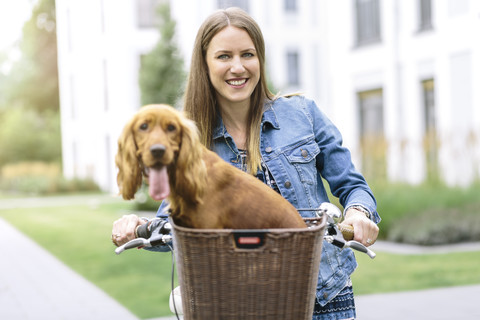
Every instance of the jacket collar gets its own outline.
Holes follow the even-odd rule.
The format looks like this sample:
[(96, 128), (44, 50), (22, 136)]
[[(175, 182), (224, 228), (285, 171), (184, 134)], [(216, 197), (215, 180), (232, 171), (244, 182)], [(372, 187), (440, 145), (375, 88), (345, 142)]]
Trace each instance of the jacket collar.
[(275, 111), (273, 107), (274, 103), (274, 101), (270, 102), (265, 105), (265, 110), (263, 114), (262, 121), (262, 128), (265, 128), (268, 123), (272, 128), (276, 129), (280, 129), (280, 125), (279, 125)]
[[(279, 124), (273, 106), (275, 101), (271, 101), (273, 102), (266, 103), (264, 108), (265, 108), (264, 112), (262, 116), (262, 121), (261, 125), (263, 129), (269, 125), (275, 129), (281, 129)], [(213, 140), (217, 139), (221, 137), (225, 137), (229, 136), (222, 119), (219, 115), (217, 119), (217, 124), (213, 131)]]

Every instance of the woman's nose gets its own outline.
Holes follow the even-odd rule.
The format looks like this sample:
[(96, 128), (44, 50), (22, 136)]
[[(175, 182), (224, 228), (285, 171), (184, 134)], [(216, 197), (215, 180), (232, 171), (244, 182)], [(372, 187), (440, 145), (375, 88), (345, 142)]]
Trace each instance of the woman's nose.
[(236, 57), (232, 59), (232, 62), (230, 70), (233, 73), (243, 73), (245, 70), (243, 63), (240, 57)]

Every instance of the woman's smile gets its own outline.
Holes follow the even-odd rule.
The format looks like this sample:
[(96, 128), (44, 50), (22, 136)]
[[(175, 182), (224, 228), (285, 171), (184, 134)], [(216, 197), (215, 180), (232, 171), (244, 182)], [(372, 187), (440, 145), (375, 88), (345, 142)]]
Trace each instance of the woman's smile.
[(235, 87), (243, 87), (246, 83), (249, 80), (244, 78), (245, 79), (237, 79), (227, 80), (227, 83), (232, 86)]

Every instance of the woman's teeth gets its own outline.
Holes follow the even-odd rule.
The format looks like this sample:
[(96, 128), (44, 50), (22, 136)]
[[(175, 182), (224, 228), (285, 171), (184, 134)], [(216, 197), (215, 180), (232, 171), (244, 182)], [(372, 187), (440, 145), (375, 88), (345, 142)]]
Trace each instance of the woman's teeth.
[(238, 86), (243, 85), (246, 81), (246, 79), (241, 79), (243, 80), (233, 80), (227, 81), (227, 83), (234, 86)]

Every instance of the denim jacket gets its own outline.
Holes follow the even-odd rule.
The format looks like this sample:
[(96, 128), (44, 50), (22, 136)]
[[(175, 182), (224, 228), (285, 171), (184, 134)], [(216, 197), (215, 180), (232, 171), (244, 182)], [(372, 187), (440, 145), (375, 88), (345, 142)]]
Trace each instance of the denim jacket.
[[(282, 97), (270, 102), (266, 103), (261, 125), (260, 146), (262, 160), (272, 175), (282, 196), (288, 200), (295, 208), (318, 208), (322, 202), (329, 201), (322, 179), (327, 181), (333, 195), (337, 197), (344, 208), (354, 205), (363, 205), (371, 214), (371, 218), (376, 224), (381, 220), (376, 210), (376, 201), (363, 176), (354, 168), (349, 151), (342, 146), (342, 138), (340, 132), (320, 110), (313, 101), (301, 96), (293, 96), (288, 98)], [(317, 290), (317, 299), (322, 306), (335, 297), (339, 291), (343, 289), (357, 265), (353, 252), (349, 249), (342, 250), (324, 241)], [(220, 119), (213, 133), (213, 151), (226, 161), (240, 169), (242, 165), (240, 154), (231, 136)], [(315, 212), (301, 211), (302, 217), (313, 217)]]

